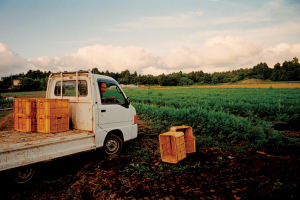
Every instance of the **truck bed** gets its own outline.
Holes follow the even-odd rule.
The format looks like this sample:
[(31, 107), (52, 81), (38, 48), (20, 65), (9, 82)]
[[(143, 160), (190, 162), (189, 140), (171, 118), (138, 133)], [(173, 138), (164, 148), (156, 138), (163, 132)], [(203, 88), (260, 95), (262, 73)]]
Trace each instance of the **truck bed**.
[(54, 133), (26, 133), (15, 131), (0, 131), (0, 171), (17, 167), (35, 163), (45, 161), (64, 156), (85, 151), (96, 149), (94, 133), (88, 131), (78, 130), (69, 130), (69, 131)]
[(12, 130), (8, 131), (0, 131), (0, 149), (4, 147), (5, 147), (21, 143), (34, 142), (36, 142), (46, 140), (48, 139), (61, 137), (73, 135), (78, 134), (80, 134), (84, 132), (88, 133), (88, 131), (76, 130), (71, 130), (62, 132), (52, 133), (40, 133), (36, 132), (28, 133)]

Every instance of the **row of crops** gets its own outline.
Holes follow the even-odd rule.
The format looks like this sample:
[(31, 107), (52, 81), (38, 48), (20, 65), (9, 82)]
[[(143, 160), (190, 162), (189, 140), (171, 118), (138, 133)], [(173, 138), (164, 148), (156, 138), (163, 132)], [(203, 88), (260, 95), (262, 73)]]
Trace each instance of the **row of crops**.
[(170, 126), (186, 124), (193, 127), (194, 133), (197, 137), (197, 144), (209, 146), (219, 146), (226, 144), (246, 144), (247, 147), (278, 147), (296, 144), (297, 140), (286, 137), (279, 130), (299, 130), (300, 118), (300, 89), (283, 89), (243, 88), (174, 88), (170, 89), (130, 90), (126, 91), (126, 94), (131, 97), (133, 104), (137, 111), (140, 117), (151, 121), (155, 127), (165, 132)]
[(12, 108), (13, 106), (13, 100), (0, 99), (0, 107), (8, 108)]

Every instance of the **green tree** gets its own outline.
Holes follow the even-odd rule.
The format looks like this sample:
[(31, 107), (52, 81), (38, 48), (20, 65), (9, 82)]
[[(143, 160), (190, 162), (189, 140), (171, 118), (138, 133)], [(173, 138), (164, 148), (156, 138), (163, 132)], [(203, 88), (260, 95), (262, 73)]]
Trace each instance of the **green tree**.
[(178, 85), (182, 86), (186, 86), (193, 85), (194, 84), (193, 80), (190, 79), (186, 77), (182, 77), (180, 80)]

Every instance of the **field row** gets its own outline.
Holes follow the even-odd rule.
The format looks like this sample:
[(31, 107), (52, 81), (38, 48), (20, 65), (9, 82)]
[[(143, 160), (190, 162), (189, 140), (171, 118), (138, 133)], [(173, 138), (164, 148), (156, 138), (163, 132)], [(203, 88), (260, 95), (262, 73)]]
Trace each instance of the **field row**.
[(300, 122), (300, 89), (263, 89), (259, 88), (253, 89), (225, 89), (213, 88), (201, 89), (192, 88), (188, 89), (155, 90), (135, 90), (127, 91), (134, 102), (150, 105), (164, 106), (178, 109), (189, 108), (204, 109), (219, 112), (223, 112), (235, 115), (235, 116), (246, 117), (253, 121), (261, 119), (267, 121), (275, 122), (274, 123), (276, 127), (279, 123), (284, 129), (297, 129)]
[(194, 133), (197, 137), (197, 141), (200, 145), (213, 146), (220, 145), (222, 143), (238, 144), (242, 142), (252, 147), (259, 147), (263, 148), (270, 147), (277, 147), (296, 144), (296, 140), (283, 136), (281, 132), (274, 129), (298, 129), (300, 120), (299, 115), (300, 108), (299, 101), (300, 97), (298, 89), (264, 89), (260, 88), (254, 89), (221, 89), (217, 88), (201, 89), (192, 88), (188, 89), (152, 90), (131, 90), (126, 92), (130, 96), (134, 105), (140, 117), (152, 121), (153, 125), (160, 130), (165, 131), (172, 126), (185, 124), (193, 127)]

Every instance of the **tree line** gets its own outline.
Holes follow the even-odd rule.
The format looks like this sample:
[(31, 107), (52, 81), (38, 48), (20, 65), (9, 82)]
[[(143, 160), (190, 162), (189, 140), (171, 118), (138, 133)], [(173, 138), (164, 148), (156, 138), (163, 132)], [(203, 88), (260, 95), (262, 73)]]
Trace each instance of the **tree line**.
[[(43, 72), (39, 70), (29, 70), (26, 74), (22, 73), (9, 76), (5, 77), (1, 77), (0, 84), (0, 92), (5, 92), (24, 91), (39, 91), (46, 90), (48, 78), (51, 72), (50, 71), (46, 72), (46, 71)], [(17, 80), (16, 79), (20, 81), (18, 86), (13, 86), (13, 80)]]
[(121, 73), (117, 73), (106, 71), (105, 73), (104, 71), (100, 72), (97, 68), (92, 68), (92, 73), (104, 75), (112, 77), (117, 80), (121, 84), (153, 85), (170, 86), (179, 86), (198, 85), (209, 84), (230, 83), (234, 83), (240, 81), (254, 78), (255, 79), (267, 80), (276, 81), (300, 81), (300, 66), (298, 58), (294, 57), (292, 61), (285, 61), (281, 66), (280, 63), (274, 64), (274, 68), (269, 68), (266, 63), (260, 63), (252, 68), (241, 69), (230, 71), (223, 72), (205, 73), (202, 70), (198, 71), (193, 71), (189, 73), (183, 73), (180, 71), (175, 73), (167, 74), (168, 75), (163, 74), (156, 76), (150, 74), (146, 75), (137, 74), (136, 70), (132, 75), (129, 70), (122, 71)]
[[(122, 73), (109, 72), (108, 70), (99, 72), (98, 68), (92, 68), (92, 73), (104, 75), (112, 77), (121, 84), (150, 85), (173, 86), (178, 86), (201, 85), (208, 84), (231, 83), (254, 78), (255, 79), (278, 81), (300, 81), (300, 66), (298, 58), (294, 57), (291, 61), (285, 61), (282, 65), (279, 63), (275, 64), (273, 68), (269, 68), (266, 63), (260, 63), (252, 68), (241, 69), (223, 72), (205, 73), (202, 70), (198, 71), (193, 71), (189, 73), (182, 73), (181, 71), (169, 74), (163, 74), (156, 76), (150, 74), (146, 75), (137, 74), (137, 72), (131, 73), (128, 69), (121, 72)], [(23, 73), (1, 78), (0, 83), (0, 92), (15, 91), (31, 91), (46, 90), (48, 78), (51, 72), (43, 72), (39, 70), (30, 70), (25, 74)], [(12, 80), (19, 77), (20, 81), (19, 87), (12, 87)]]

